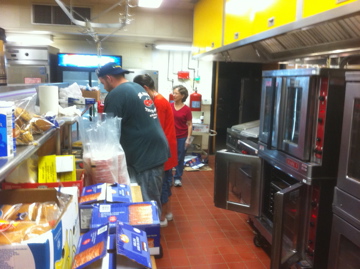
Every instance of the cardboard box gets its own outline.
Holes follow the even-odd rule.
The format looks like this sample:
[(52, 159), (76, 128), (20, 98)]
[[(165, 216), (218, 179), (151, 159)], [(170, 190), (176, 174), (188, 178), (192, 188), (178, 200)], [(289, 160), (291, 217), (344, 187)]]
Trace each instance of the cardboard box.
[(97, 261), (105, 257), (108, 251), (108, 236), (109, 238), (108, 229), (108, 225), (106, 224), (90, 231), (82, 235), (79, 240), (77, 245), (76, 252), (73, 264), (71, 268), (76, 269), (84, 268)]
[(78, 189), (78, 196), (80, 200), (80, 195), (82, 192), (83, 187), (84, 183), (85, 174), (84, 169), (77, 169), (76, 172), (76, 181), (61, 182), (43, 183), (16, 183), (2, 182), (1, 187), (3, 190), (16, 189), (25, 189), (36, 188), (43, 189), (47, 188), (66, 187), (77, 187)]
[[(67, 204), (59, 220), (52, 229), (38, 236), (26, 241), (20, 243), (8, 245), (0, 245), (0, 264), (6, 265), (8, 269), (66, 269), (70, 268), (75, 254), (74, 251), (80, 236), (79, 226), (77, 187), (60, 188), (63, 196), (67, 196), (71, 199)], [(56, 201), (60, 203), (57, 190), (53, 188), (49, 189), (28, 189), (4, 190), (0, 192), (0, 204), (7, 204), (26, 203)]]
[[(116, 234), (109, 234), (107, 241), (107, 252), (102, 259), (96, 259), (85, 268), (92, 269), (114, 269), (118, 268), (127, 269), (138, 269), (151, 268), (151, 260), (147, 242), (147, 236), (145, 232), (124, 223), (117, 223), (117, 230)], [(94, 229), (89, 232), (93, 235), (94, 241), (98, 241), (97, 237), (102, 236), (102, 234), (97, 232), (99, 229)], [(81, 242), (86, 242), (86, 238), (81, 238), (79, 242), (79, 247), (84, 244)], [(103, 225), (98, 228), (102, 229)], [(105, 241), (103, 238), (101, 241)]]
[(82, 96), (85, 97), (90, 98), (94, 98), (96, 102), (97, 101), (100, 101), (100, 91), (98, 90), (88, 91), (90, 90), (81, 90), (82, 92)]
[(131, 189), (129, 185), (115, 183), (115, 184), (100, 183), (94, 185), (88, 186), (84, 188), (81, 194), (79, 206), (80, 225), (80, 229), (82, 233), (89, 231), (90, 227), (93, 206), (91, 204), (102, 202), (106, 202), (110, 203), (115, 202), (119, 203), (122, 202), (132, 202)]
[(80, 98), (68, 97), (68, 103), (69, 107), (71, 105), (84, 105), (95, 104), (96, 101), (95, 98), (81, 97)]
[(98, 203), (103, 201), (108, 202), (128, 202), (126, 203), (132, 202), (131, 189), (129, 185), (114, 183), (115, 184), (103, 183), (91, 185), (83, 188), (80, 199), (80, 205), (95, 203)]
[(38, 183), (45, 183), (58, 182), (58, 177), (61, 182), (67, 181), (76, 181), (76, 172), (75, 155), (59, 155), (61, 156), (53, 155), (48, 155), (46, 156), (39, 157), (38, 166)]
[[(134, 227), (146, 232), (148, 240), (148, 243), (151, 255), (160, 255), (160, 222), (156, 202), (152, 201), (150, 202), (128, 203), (110, 203), (96, 204), (92, 205), (92, 214), (90, 228), (91, 230), (107, 223), (109, 223), (110, 234), (114, 234), (116, 231), (116, 225), (117, 221), (132, 225)], [(145, 212), (146, 216), (135, 215), (140, 212)], [(140, 207), (142, 211), (137, 211)]]

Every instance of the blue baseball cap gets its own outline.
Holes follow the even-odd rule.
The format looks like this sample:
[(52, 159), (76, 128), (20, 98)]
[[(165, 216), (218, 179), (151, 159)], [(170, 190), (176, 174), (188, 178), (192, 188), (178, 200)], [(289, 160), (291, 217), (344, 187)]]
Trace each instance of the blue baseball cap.
[(98, 77), (102, 77), (106, 75), (112, 75), (123, 74), (127, 74), (132, 73), (129, 71), (124, 69), (123, 70), (121, 66), (113, 62), (111, 62), (104, 65), (98, 69), (97, 70), (96, 72)]

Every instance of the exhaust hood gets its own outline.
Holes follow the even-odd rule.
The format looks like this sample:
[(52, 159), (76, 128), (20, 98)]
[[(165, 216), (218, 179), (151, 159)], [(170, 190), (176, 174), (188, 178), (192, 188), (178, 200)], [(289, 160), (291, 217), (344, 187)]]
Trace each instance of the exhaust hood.
[[(264, 32), (254, 36), (203, 54), (213, 54), (213, 61), (222, 61), (249, 62), (266, 63), (284, 61), (305, 57), (328, 57), (332, 55), (345, 56), (360, 54), (360, 12), (354, 13), (333, 19), (328, 19), (329, 16), (333, 18), (340, 13), (328, 12), (321, 18), (322, 22), (316, 21), (315, 16), (305, 19)], [(360, 10), (359, 3), (355, 9)]]

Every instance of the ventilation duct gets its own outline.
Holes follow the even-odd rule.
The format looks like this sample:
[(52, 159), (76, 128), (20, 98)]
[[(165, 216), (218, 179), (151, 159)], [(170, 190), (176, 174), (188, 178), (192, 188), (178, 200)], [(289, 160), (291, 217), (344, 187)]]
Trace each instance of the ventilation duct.
[[(327, 56), (336, 54), (346, 56), (353, 54), (360, 54), (360, 12), (347, 16), (315, 24), (306, 25), (295, 30), (288, 31), (289, 28), (295, 29), (295, 24), (277, 28), (267, 31), (269, 37), (262, 38), (261, 34), (246, 40), (240, 41), (205, 54), (214, 54), (214, 61), (225, 61), (222, 55), (224, 51), (227, 51), (227, 62), (230, 56), (231, 61), (252, 62), (259, 62), (263, 63), (283, 61), (297, 58), (322, 55)], [(276, 32), (282, 32), (281, 34)]]

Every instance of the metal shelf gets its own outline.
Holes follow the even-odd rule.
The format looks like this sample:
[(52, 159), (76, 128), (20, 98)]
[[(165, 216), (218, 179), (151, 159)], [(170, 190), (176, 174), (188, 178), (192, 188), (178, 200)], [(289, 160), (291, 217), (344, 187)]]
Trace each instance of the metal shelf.
[(16, 148), (16, 152), (14, 157), (6, 158), (0, 158), (0, 182), (4, 180), (14, 169), (24, 161), (30, 157), (43, 145), (52, 137), (55, 135), (59, 135), (60, 127), (51, 129), (43, 134), (34, 136), (34, 141), (32, 145), (24, 146), (19, 146)]

